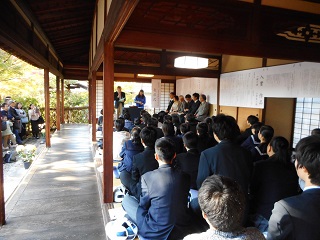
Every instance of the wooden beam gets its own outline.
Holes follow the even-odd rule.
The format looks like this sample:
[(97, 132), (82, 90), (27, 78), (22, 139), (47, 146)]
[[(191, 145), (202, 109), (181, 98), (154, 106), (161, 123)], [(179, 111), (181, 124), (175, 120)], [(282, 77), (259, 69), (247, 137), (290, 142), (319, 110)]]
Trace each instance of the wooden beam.
[(50, 102), (49, 83), (49, 69), (47, 68), (45, 69), (44, 70), (44, 84), (45, 102), (45, 117), (46, 115), (45, 122), (45, 129), (46, 137), (45, 135), (46, 143), (46, 147), (49, 148), (51, 147), (50, 136)]
[(61, 79), (61, 123), (64, 124), (65, 122), (64, 116), (65, 114), (64, 99), (65, 95), (64, 92), (65, 88), (64, 83), (64, 79)]
[(92, 141), (95, 142), (96, 140), (96, 104), (96, 72), (95, 70), (92, 74), (91, 85), (90, 83), (91, 89), (90, 103), (91, 115), (92, 133)]
[(103, 177), (103, 199), (104, 203), (113, 203), (113, 125), (114, 103), (113, 97), (114, 81), (114, 47), (112, 43), (105, 43), (104, 57), (103, 84), (103, 121), (103, 164), (104, 168)]
[[(1, 226), (5, 224), (5, 207), (4, 190), (4, 184), (3, 167), (3, 163), (1, 163), (0, 166), (0, 224)], [(0, 149), (0, 156), (3, 156), (2, 150), (2, 146)], [(0, 139), (2, 139), (2, 135), (0, 131)], [(1, 118), (1, 114), (0, 112), (0, 116)]]
[(58, 131), (60, 130), (61, 126), (60, 127), (61, 123), (61, 115), (60, 94), (60, 79), (57, 75), (56, 78), (56, 126)]

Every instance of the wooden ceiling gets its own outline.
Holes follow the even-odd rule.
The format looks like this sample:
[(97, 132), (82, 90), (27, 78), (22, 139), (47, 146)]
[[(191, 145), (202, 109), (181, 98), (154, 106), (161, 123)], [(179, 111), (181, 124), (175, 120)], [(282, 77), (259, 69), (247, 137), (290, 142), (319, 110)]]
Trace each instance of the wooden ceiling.
[[(159, 75), (216, 76), (220, 66), (221, 55), (225, 54), (269, 58), (320, 62), (320, 0), (303, 1), (297, 0), (280, 1), (276, 0), (245, 0), (241, 1), (221, 0), (140, 0), (122, 30), (115, 43), (115, 73), (153, 73)], [(30, 30), (25, 30), (22, 26), (21, 21), (8, 4), (3, 5), (10, 0), (0, 1), (3, 12), (0, 21), (7, 23), (7, 27), (0, 26), (0, 47), (11, 52), (36, 66), (41, 66), (41, 61), (37, 61), (31, 57), (32, 49), (22, 52), (23, 45), (19, 38), (24, 39), (40, 53), (47, 57), (46, 61), (58, 69), (63, 68), (62, 73), (66, 79), (87, 79), (89, 72), (89, 53), (92, 22), (97, 0), (36, 0), (16, 1), (28, 17), (34, 19), (39, 25), (50, 44), (42, 46), (30, 26)], [(200, 70), (183, 70), (173, 68), (173, 59), (184, 54), (199, 55), (208, 57), (211, 63), (208, 69)], [(117, 4), (117, 0), (113, 0), (112, 4)]]

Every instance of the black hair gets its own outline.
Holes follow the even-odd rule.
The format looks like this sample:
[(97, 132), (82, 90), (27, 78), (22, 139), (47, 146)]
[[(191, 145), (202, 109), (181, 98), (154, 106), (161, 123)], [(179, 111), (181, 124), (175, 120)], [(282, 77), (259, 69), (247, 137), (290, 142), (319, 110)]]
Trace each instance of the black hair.
[(272, 139), (269, 144), (271, 146), (272, 150), (274, 153), (273, 157), (278, 161), (284, 164), (291, 164), (289, 152), (289, 143), (287, 139), (281, 136), (277, 136)]
[(143, 97), (145, 97), (144, 92), (145, 91), (141, 89), (137, 95), (136, 97), (140, 97), (140, 96), (140, 92), (144, 93), (141, 95)]
[(248, 123), (251, 125), (252, 125), (257, 122), (259, 121), (258, 117), (257, 117), (253, 115), (249, 115), (247, 118)]
[(175, 143), (170, 139), (165, 137), (161, 137), (163, 138), (158, 139), (155, 144), (155, 151), (158, 155), (161, 161), (165, 162), (166, 163), (171, 163), (175, 155)]
[(148, 112), (144, 112), (146, 113), (143, 113), (142, 117), (142, 121), (146, 124), (151, 117), (151, 116)]
[(189, 113), (185, 115), (185, 118), (187, 122), (196, 122), (197, 121), (194, 115), (190, 113)]
[(160, 111), (158, 114), (158, 121), (162, 123), (163, 123), (164, 119), (164, 117), (167, 113), (164, 111)]
[(297, 168), (305, 167), (307, 169), (311, 183), (320, 186), (320, 137), (315, 135), (313, 135), (301, 139), (296, 146), (296, 154)]
[(103, 115), (103, 109), (101, 109), (100, 114)]
[(202, 122), (201, 122), (197, 124), (196, 129), (199, 136), (203, 136), (208, 135), (208, 125), (206, 123)]
[(213, 133), (217, 136), (219, 140), (226, 140), (224, 139), (234, 140), (239, 134), (240, 136), (240, 130), (235, 119), (231, 116), (226, 115), (222, 114), (218, 114), (213, 120)]
[(201, 187), (199, 190), (198, 199), (201, 209), (207, 217), (207, 219), (209, 222), (216, 230), (224, 232), (234, 232), (239, 231), (242, 227), (242, 222), (244, 214), (245, 206), (245, 197), (241, 189), (240, 185), (230, 178), (222, 176), (216, 175), (211, 175), (203, 182)]
[(190, 94), (186, 94), (185, 97), (186, 98), (191, 98), (191, 95)]
[(131, 117), (129, 112), (125, 112), (123, 115), (123, 118), (126, 120), (130, 120), (131, 122)]
[(165, 137), (166, 136), (173, 136), (175, 135), (174, 126), (172, 122), (169, 122), (165, 121), (162, 126), (162, 131)]
[(197, 93), (193, 93), (193, 95), (192, 96), (196, 98), (198, 101), (199, 97), (199, 94)]
[(319, 135), (320, 137), (320, 128), (316, 128), (311, 131), (311, 135)]
[(172, 122), (172, 116), (170, 115), (165, 115), (163, 118), (163, 122)]
[(135, 118), (134, 121), (134, 125), (140, 125), (141, 123), (141, 122), (140, 118)]
[(188, 123), (182, 123), (179, 127), (181, 133), (184, 134), (190, 131), (190, 127)]
[(252, 124), (250, 128), (253, 129), (254, 129), (254, 134), (258, 134), (260, 130), (260, 129), (263, 125), (263, 123), (259, 122), (255, 122), (257, 123)]
[(140, 111), (140, 115), (142, 118), (143, 114), (148, 113), (145, 109), (143, 109)]
[(178, 101), (179, 99), (180, 98), (176, 95), (175, 94), (174, 99)]
[(180, 124), (180, 119), (178, 114), (172, 114), (171, 116), (171, 120), (174, 125), (176, 126)]
[(142, 129), (140, 133), (140, 137), (143, 142), (147, 147), (154, 148), (156, 139), (157, 139), (157, 133), (154, 127), (151, 127), (147, 126)]
[(200, 95), (203, 99), (204, 100), (206, 101), (206, 95), (202, 94)]
[(265, 141), (265, 143), (268, 143), (266, 144), (270, 143), (271, 140), (274, 134), (274, 130), (271, 126), (267, 125), (263, 125), (260, 129), (259, 132), (263, 137)]
[(122, 131), (123, 127), (124, 129), (124, 124), (125, 124), (123, 119), (118, 118), (120, 119), (115, 120), (115, 127), (116, 131)]
[(133, 144), (141, 144), (141, 140), (140, 135), (141, 129), (138, 127), (134, 127), (133, 129), (132, 127), (131, 134), (131, 139)]
[(152, 117), (150, 118), (149, 118), (147, 122), (147, 126), (159, 127), (158, 126), (158, 122), (157, 118), (153, 117)]
[(175, 93), (174, 92), (170, 92), (170, 95), (174, 95), (175, 97)]
[(1, 104), (1, 107), (4, 108), (6, 104), (7, 106), (8, 104), (4, 102), (4, 103)]
[(190, 131), (186, 133), (185, 133), (182, 139), (185, 146), (189, 149), (196, 149), (197, 147), (198, 142), (198, 138), (196, 134), (194, 132)]

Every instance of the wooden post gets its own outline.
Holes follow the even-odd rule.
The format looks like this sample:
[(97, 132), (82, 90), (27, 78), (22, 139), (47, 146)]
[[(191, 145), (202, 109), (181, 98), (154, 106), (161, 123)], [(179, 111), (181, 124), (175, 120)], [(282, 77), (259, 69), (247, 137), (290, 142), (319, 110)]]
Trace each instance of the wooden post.
[(91, 124), (92, 124), (92, 99), (93, 101), (92, 96), (92, 79), (89, 79), (88, 82), (88, 92), (89, 98), (88, 98), (89, 100), (88, 105), (89, 103), (88, 115), (89, 113), (88, 118), (88, 123)]
[(64, 107), (64, 79), (61, 79), (61, 123), (63, 124), (65, 123), (64, 114), (65, 116)]
[[(3, 165), (1, 162), (0, 167), (0, 222), (1, 226), (5, 224), (5, 208), (4, 191), (4, 182), (3, 169)], [(2, 147), (0, 147), (0, 156), (2, 156)], [(2, 135), (0, 130), (0, 139), (2, 139)], [(1, 112), (0, 115), (1, 117)]]
[(44, 70), (44, 85), (45, 103), (45, 117), (46, 115), (45, 122), (45, 127), (46, 137), (45, 135), (46, 142), (46, 146), (47, 148), (51, 147), (50, 138), (50, 102), (49, 83), (49, 69), (47, 68), (45, 69)]
[(92, 131), (92, 141), (95, 142), (96, 140), (96, 71), (94, 71), (92, 72), (91, 89), (91, 97), (90, 101), (91, 103), (91, 113), (92, 119), (91, 117)]
[(104, 47), (104, 51), (103, 74), (103, 134), (103, 163), (104, 167), (103, 178), (103, 197), (104, 203), (109, 203), (113, 202), (113, 115), (114, 109), (113, 92), (114, 86), (114, 47), (112, 43), (105, 42)]
[(56, 126), (57, 130), (60, 130), (61, 118), (60, 101), (60, 79), (57, 75), (56, 77)]

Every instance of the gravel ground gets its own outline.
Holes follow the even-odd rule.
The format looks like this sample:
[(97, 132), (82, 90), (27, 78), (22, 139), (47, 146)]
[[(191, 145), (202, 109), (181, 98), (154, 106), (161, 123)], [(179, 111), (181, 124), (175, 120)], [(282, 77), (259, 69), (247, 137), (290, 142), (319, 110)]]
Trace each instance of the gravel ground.
[[(18, 159), (18, 161), (3, 164), (4, 187), (4, 192), (5, 202), (7, 201), (18, 186), (28, 171), (28, 169), (25, 169), (22, 161)], [(36, 154), (36, 159), (45, 147), (45, 140), (44, 138), (36, 139), (32, 138), (28, 138), (23, 141), (24, 146), (26, 144), (32, 144), (36, 146), (37, 147)], [(10, 151), (14, 151), (13, 155), (13, 159), (15, 159), (16, 151), (15, 153), (15, 148), (11, 148)]]

